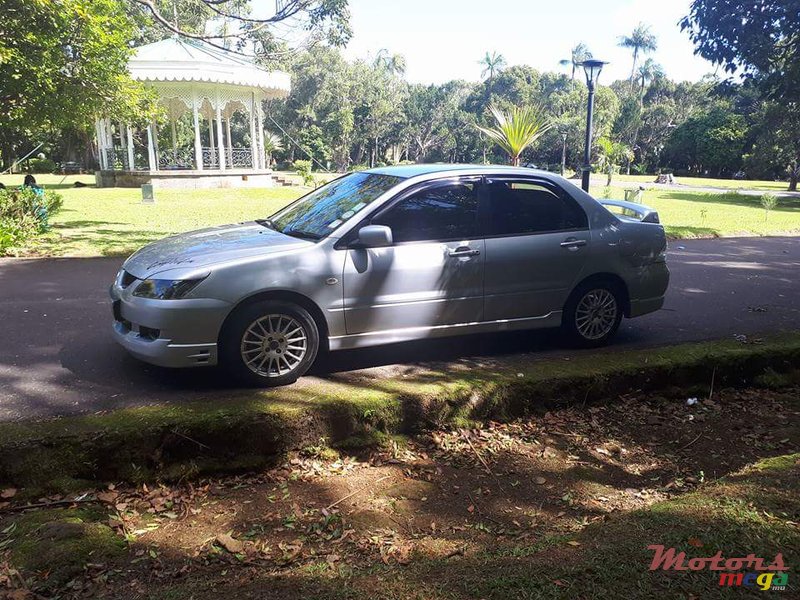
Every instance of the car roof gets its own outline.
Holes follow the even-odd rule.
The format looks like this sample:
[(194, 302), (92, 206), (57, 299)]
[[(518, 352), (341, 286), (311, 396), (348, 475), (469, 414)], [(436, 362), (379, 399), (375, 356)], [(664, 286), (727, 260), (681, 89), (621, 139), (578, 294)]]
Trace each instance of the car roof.
[(506, 165), (447, 164), (441, 163), (433, 164), (413, 164), (381, 167), (368, 170), (365, 172), (374, 174), (391, 175), (404, 178), (419, 177), (429, 175), (453, 172), (459, 172), (463, 174), (468, 174), (472, 172), (479, 174), (489, 173), (500, 174), (505, 173), (519, 175), (529, 175), (533, 174), (551, 176), (549, 172), (523, 167), (514, 167)]

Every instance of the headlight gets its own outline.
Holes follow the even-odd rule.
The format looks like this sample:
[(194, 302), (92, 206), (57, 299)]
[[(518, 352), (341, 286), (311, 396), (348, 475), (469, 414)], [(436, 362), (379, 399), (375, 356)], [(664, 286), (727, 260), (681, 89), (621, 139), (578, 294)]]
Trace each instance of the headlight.
[(185, 280), (172, 280), (150, 279), (143, 280), (134, 290), (133, 295), (138, 297), (167, 300), (170, 299), (179, 299), (184, 297), (200, 283), (204, 278), (199, 279)]

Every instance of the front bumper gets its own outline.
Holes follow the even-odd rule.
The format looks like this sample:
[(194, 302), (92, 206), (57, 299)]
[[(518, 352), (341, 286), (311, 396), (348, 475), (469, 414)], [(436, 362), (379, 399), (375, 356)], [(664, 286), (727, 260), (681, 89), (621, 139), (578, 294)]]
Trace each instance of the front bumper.
[(218, 363), (217, 342), (220, 329), (232, 306), (227, 302), (211, 299), (158, 300), (136, 297), (128, 290), (123, 289), (115, 284), (110, 289), (114, 319), (112, 331), (114, 339), (131, 354), (141, 360), (158, 366), (179, 368), (184, 367), (212, 366)]

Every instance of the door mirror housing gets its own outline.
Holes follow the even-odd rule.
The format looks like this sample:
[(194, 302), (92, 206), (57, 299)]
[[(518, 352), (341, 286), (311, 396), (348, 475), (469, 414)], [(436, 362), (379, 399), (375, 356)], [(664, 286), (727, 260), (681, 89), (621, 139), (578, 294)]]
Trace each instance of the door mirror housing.
[(361, 228), (358, 233), (358, 246), (365, 248), (375, 248), (391, 246), (393, 243), (392, 229), (387, 226), (381, 225), (368, 225)]

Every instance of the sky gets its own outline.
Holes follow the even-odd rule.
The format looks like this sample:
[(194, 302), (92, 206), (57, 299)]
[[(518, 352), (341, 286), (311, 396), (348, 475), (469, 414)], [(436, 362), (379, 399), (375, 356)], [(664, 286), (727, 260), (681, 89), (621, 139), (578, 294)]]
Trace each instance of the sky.
[(671, 79), (696, 81), (715, 70), (712, 64), (694, 55), (692, 43), (677, 23), (688, 11), (690, 0), (481, 0), (350, 0), (351, 24), (354, 34), (345, 52), (349, 58), (372, 59), (382, 47), (394, 54), (403, 54), (407, 62), (406, 78), (413, 83), (440, 83), (454, 79), (477, 81), (481, 75), (480, 59), (488, 51), (502, 54), (509, 65), (527, 64), (541, 71), (568, 71), (558, 61), (570, 57), (570, 50), (578, 41), (587, 44), (595, 57), (608, 62), (600, 77), (601, 85), (629, 77), (632, 60), (631, 51), (617, 47), (618, 37), (630, 33), (639, 22), (647, 23), (658, 39), (658, 50), (651, 55)]

